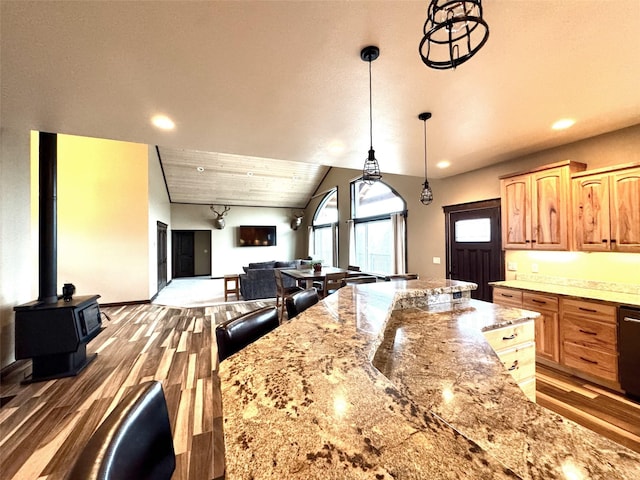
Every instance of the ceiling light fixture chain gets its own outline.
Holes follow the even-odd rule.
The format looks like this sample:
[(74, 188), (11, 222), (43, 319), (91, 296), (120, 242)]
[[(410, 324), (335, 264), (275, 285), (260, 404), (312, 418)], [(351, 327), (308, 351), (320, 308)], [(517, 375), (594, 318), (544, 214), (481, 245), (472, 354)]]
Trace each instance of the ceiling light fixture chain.
[(375, 152), (373, 148), (372, 133), (372, 85), (371, 62), (378, 58), (379, 54), (379, 48), (375, 46), (368, 46), (361, 50), (361, 60), (369, 62), (369, 79), (370, 133), (370, 147), (367, 158), (364, 165), (362, 178), (363, 182), (370, 185), (380, 180), (382, 177), (377, 159), (375, 157)]
[(431, 118), (432, 114), (429, 112), (422, 112), (418, 117), (424, 124), (424, 164), (425, 180), (423, 184), (423, 188), (421, 192), (420, 198), (420, 202), (424, 205), (428, 205), (432, 203), (433, 199), (433, 193), (428, 181), (427, 174), (427, 146), (426, 125), (426, 121)]
[(423, 29), (424, 36), (419, 44), (419, 52), (423, 62), (428, 66), (435, 69), (454, 69), (459, 65), (465, 62), (478, 52), (487, 41), (489, 34), (489, 26), (483, 18), (482, 0), (431, 0), (427, 10), (427, 17)]

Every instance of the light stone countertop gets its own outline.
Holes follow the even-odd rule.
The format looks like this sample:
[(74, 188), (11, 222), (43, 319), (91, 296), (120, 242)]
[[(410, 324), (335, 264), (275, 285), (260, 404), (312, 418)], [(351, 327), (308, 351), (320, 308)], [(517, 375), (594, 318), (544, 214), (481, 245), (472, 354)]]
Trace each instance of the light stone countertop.
[(640, 293), (630, 293), (607, 290), (604, 285), (600, 288), (587, 288), (570, 285), (542, 282), (544, 281), (537, 282), (525, 280), (507, 280), (503, 281), (490, 282), (490, 285), (559, 295), (582, 299), (588, 299), (608, 302), (623, 305), (627, 305), (640, 307)]
[[(482, 336), (483, 329), (514, 322), (530, 321), (538, 314), (467, 299), (468, 284), (443, 280), (419, 280), (406, 282), (389, 282), (345, 287), (220, 364), (227, 479), (446, 479), (554, 478), (571, 480), (640, 478), (640, 455), (528, 401)], [(447, 305), (434, 303), (458, 292), (463, 298)], [(417, 291), (426, 300), (419, 306)]]

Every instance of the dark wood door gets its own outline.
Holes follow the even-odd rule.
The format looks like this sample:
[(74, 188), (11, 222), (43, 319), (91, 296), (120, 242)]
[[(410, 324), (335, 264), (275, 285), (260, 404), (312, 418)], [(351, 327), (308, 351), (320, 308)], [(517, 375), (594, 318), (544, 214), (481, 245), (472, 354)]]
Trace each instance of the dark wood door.
[(194, 252), (194, 231), (172, 231), (173, 273), (173, 278), (186, 277), (190, 277), (194, 276), (195, 269)]
[(157, 222), (157, 292), (161, 291), (167, 284), (167, 225), (161, 222)]
[(471, 293), (472, 298), (492, 302), (492, 288), (487, 283), (504, 279), (504, 255), (501, 242), (500, 199), (444, 207), (446, 222), (447, 252), (447, 262), (448, 278), (476, 283), (479, 287)]

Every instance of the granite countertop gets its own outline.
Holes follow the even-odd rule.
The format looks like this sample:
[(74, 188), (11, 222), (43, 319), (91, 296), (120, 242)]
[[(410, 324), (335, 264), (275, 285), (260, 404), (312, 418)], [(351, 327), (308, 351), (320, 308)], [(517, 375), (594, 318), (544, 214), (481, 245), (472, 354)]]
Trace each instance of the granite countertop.
[[(497, 325), (532, 320), (537, 314), (468, 299), (468, 283), (419, 280), (358, 285), (344, 288), (220, 364), (224, 424), (227, 479), (419, 479), (462, 478), (485, 479), (514, 478), (607, 479), (640, 478), (639, 455), (527, 400), (483, 337), (482, 331)], [(452, 303), (442, 303), (448, 295)]]
[(550, 281), (542, 276), (539, 280), (535, 278), (526, 277), (526, 279), (521, 279), (490, 282), (491, 285), (565, 296), (582, 299), (588, 299), (608, 302), (621, 305), (640, 306), (640, 285), (634, 292), (634, 288), (626, 288), (627, 291), (615, 291), (608, 287), (607, 283), (602, 282), (588, 282), (589, 286), (579, 286), (568, 280), (563, 284), (558, 280), (552, 278)]

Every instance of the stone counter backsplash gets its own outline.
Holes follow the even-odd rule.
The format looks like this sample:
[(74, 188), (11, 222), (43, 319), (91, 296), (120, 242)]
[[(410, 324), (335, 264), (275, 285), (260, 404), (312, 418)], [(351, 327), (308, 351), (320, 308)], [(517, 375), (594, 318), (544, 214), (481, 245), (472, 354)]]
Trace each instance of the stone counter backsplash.
[(604, 282), (593, 280), (588, 280), (574, 279), (562, 277), (533, 274), (520, 273), (516, 275), (516, 280), (537, 283), (541, 283), (587, 289), (608, 291), (636, 295), (640, 295), (640, 284), (634, 284), (614, 282)]

